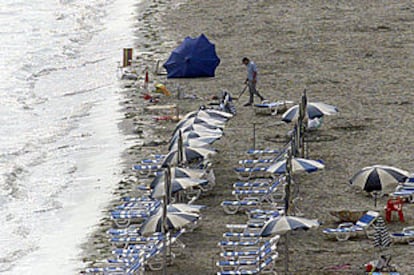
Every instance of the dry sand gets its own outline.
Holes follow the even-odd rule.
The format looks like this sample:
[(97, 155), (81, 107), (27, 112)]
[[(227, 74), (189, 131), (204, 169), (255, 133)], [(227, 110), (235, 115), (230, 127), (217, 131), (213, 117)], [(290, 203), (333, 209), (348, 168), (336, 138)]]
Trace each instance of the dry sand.
[[(353, 174), (363, 167), (375, 164), (391, 165), (413, 172), (414, 168), (412, 129), (414, 125), (414, 74), (414, 5), (412, 1), (316, 1), (226, 0), (154, 1), (146, 4), (147, 11), (137, 22), (137, 51), (142, 62), (140, 71), (149, 64), (152, 68), (156, 60), (164, 61), (172, 50), (187, 36), (195, 37), (203, 33), (215, 44), (221, 63), (216, 71), (216, 78), (167, 80), (162, 76), (150, 75), (151, 80), (162, 82), (175, 94), (179, 88), (187, 94), (196, 94), (200, 99), (190, 100), (177, 100), (175, 96), (161, 99), (161, 103), (177, 103), (182, 113), (194, 110), (224, 88), (236, 95), (242, 90), (245, 77), (245, 68), (241, 63), (241, 58), (248, 55), (259, 67), (258, 89), (267, 99), (299, 101), (302, 91), (306, 88), (309, 101), (322, 101), (339, 107), (340, 115), (325, 118), (322, 128), (308, 136), (308, 158), (323, 159), (327, 165), (325, 171), (294, 178), (300, 185), (300, 198), (298, 206), (306, 218), (318, 218), (323, 223), (322, 227), (335, 227), (338, 221), (328, 213), (332, 209), (354, 209), (382, 211), (387, 198), (382, 198), (375, 209), (373, 200), (360, 191), (349, 186), (348, 181)], [(245, 222), (245, 214), (226, 215), (220, 206), (221, 201), (231, 198), (231, 185), (237, 179), (232, 170), (240, 159), (246, 158), (244, 152), (252, 146), (252, 124), (257, 123), (256, 148), (280, 148), (291, 125), (279, 123), (280, 116), (256, 116), (252, 108), (240, 107), (247, 99), (247, 92), (237, 104), (238, 115), (229, 122), (224, 138), (214, 145), (221, 153), (213, 160), (217, 183), (216, 189), (196, 202), (207, 206), (200, 228), (181, 238), (187, 245), (184, 255), (179, 257), (168, 269), (168, 274), (213, 274), (217, 271), (215, 264), (220, 251), (216, 244), (222, 237), (226, 223)], [(372, 241), (362, 238), (341, 242), (327, 240), (319, 229), (306, 232), (294, 232), (290, 238), (290, 268), (292, 274), (336, 274), (340, 272), (322, 271), (328, 266), (350, 264), (352, 269), (339, 274), (363, 274), (363, 264), (377, 257), (380, 251), (373, 247)], [(120, 127), (138, 144), (125, 152), (125, 180), (119, 184), (118, 196), (129, 194), (139, 180), (130, 171), (131, 165), (155, 152), (166, 153), (165, 144), (175, 123), (157, 123), (152, 120), (152, 114), (143, 113), (140, 92), (141, 79), (131, 85), (125, 82), (124, 120)], [(85, 247), (85, 261), (89, 263), (109, 257), (105, 232), (111, 222), (106, 218)], [(393, 245), (384, 252), (393, 255), (392, 261), (403, 274), (414, 274), (413, 249), (407, 245)], [(396, 231), (414, 223), (414, 206), (405, 205), (406, 224), (395, 222), (389, 224), (390, 231)], [(277, 265), (277, 271), (283, 271), (283, 259)], [(283, 256), (283, 244), (279, 250)]]

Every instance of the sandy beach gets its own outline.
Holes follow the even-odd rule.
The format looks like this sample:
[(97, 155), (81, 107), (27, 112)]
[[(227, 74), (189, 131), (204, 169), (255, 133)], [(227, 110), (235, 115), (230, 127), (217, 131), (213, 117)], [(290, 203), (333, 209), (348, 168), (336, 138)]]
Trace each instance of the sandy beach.
[[(195, 37), (203, 33), (214, 43), (221, 61), (214, 78), (190, 79), (168, 79), (164, 76), (150, 74), (151, 83), (164, 83), (174, 95), (160, 98), (161, 104), (178, 104), (181, 115), (194, 110), (224, 89), (237, 96), (242, 90), (246, 72), (241, 62), (243, 56), (249, 56), (259, 67), (258, 89), (268, 100), (292, 100), (298, 103), (305, 88), (310, 102), (320, 101), (337, 106), (340, 111), (339, 115), (325, 118), (321, 128), (307, 136), (308, 158), (324, 160), (326, 169), (315, 174), (294, 176), (300, 187), (298, 207), (305, 217), (319, 220), (323, 223), (320, 229), (304, 232), (295, 232), (290, 235), (289, 250), (291, 274), (363, 274), (363, 264), (377, 258), (381, 251), (373, 246), (372, 240), (360, 238), (341, 243), (323, 237), (322, 228), (337, 226), (338, 222), (328, 211), (336, 209), (375, 210), (382, 214), (387, 198), (381, 198), (375, 208), (373, 199), (348, 183), (351, 176), (363, 167), (376, 164), (391, 165), (414, 173), (414, 139), (411, 130), (414, 126), (413, 91), (414, 4), (410, 1), (238, 1), (193, 0), (185, 1), (161, 0), (148, 2), (144, 14), (136, 20), (137, 43), (135, 51), (138, 55), (140, 78), (137, 82), (124, 82), (125, 99), (122, 105), (126, 117), (119, 127), (137, 144), (125, 151), (125, 179), (118, 184), (118, 197), (132, 194), (139, 180), (131, 170), (131, 165), (153, 153), (167, 153), (166, 144), (176, 124), (169, 122), (155, 122), (152, 113), (143, 111), (144, 102), (142, 98), (143, 71), (146, 66), (153, 68), (158, 60), (165, 61), (171, 51), (187, 36)], [(246, 151), (253, 146), (253, 123), (256, 127), (255, 148), (279, 148), (287, 141), (286, 134), (294, 126), (280, 122), (281, 116), (256, 115), (252, 107), (241, 107), (249, 99), (246, 92), (236, 103), (237, 115), (227, 124), (224, 137), (213, 145), (220, 153), (212, 160), (217, 184), (214, 190), (196, 201), (207, 206), (200, 227), (182, 238), (187, 247), (183, 255), (177, 258), (172, 266), (168, 266), (168, 274), (215, 274), (220, 250), (217, 245), (226, 229), (224, 224), (246, 222), (246, 214), (226, 215), (219, 204), (224, 200), (231, 199), (232, 183), (238, 179), (233, 171), (239, 159), (247, 159)], [(110, 256), (109, 244), (105, 232), (111, 223), (108, 215), (84, 247), (84, 263), (92, 266), (98, 261)], [(413, 253), (412, 246), (402, 244), (389, 247), (382, 252), (392, 255), (392, 262), (402, 274), (414, 274)], [(414, 223), (414, 206), (407, 204), (404, 209), (406, 224), (395, 220), (388, 225), (389, 231), (397, 231)], [(326, 271), (326, 267), (349, 264), (351, 269), (341, 271)], [(195, 99), (177, 99), (178, 89), (189, 95), (196, 95)], [(283, 274), (283, 245), (280, 245), (281, 258), (276, 270)], [(107, 208), (120, 203), (114, 200)]]

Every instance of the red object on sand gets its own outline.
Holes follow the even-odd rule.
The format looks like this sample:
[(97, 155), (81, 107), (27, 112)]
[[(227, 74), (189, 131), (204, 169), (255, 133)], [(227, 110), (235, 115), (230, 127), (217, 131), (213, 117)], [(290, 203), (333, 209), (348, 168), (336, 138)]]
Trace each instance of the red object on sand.
[(392, 212), (394, 212), (394, 211), (398, 213), (399, 219), (402, 222), (404, 222), (403, 207), (403, 203), (404, 203), (402, 199), (398, 197), (399, 198), (392, 198), (388, 200), (385, 209), (385, 213), (386, 221), (389, 222), (391, 221)]
[(145, 83), (147, 86), (149, 82), (149, 78), (148, 71), (146, 68), (145, 77)]
[(146, 93), (143, 95), (143, 99), (145, 100), (149, 100), (152, 99), (152, 96)]
[(165, 121), (172, 120), (172, 117), (170, 116), (160, 116), (153, 118), (157, 121)]

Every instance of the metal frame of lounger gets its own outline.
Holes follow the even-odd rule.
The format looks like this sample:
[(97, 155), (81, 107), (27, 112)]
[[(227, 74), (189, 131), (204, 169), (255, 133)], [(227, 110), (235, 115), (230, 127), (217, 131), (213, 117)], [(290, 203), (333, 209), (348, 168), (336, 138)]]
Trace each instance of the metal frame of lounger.
[[(222, 270), (218, 274), (257, 274), (264, 271), (264, 268), (269, 266), (268, 265), (272, 262), (278, 258), (277, 248), (277, 244), (281, 236), (277, 235), (269, 239), (264, 242), (259, 246), (256, 245), (250, 246), (243, 245), (240, 250), (224, 251), (220, 253), (220, 256), (224, 258), (224, 260), (220, 260), (216, 262), (216, 266), (217, 266)], [(273, 270), (273, 264), (269, 270), (269, 271)], [(268, 261), (269, 258), (272, 261)]]
[(342, 223), (336, 228), (325, 228), (322, 232), (328, 236), (335, 236), (338, 241), (346, 241), (351, 237), (356, 237), (359, 233), (364, 232), (368, 239), (370, 236), (367, 230), (372, 225), (379, 215), (379, 213), (375, 211), (367, 211), (355, 224), (350, 222)]
[(273, 182), (271, 186), (266, 189), (251, 189), (243, 190), (237, 189), (231, 192), (236, 196), (237, 200), (233, 201), (227, 200), (223, 201), (221, 204), (225, 213), (230, 214), (235, 214), (243, 208), (247, 210), (250, 208), (265, 208), (263, 204), (269, 204), (270, 208), (275, 209), (278, 203), (282, 201), (284, 197), (284, 188), (282, 188), (282, 194), (277, 193), (279, 185), (284, 184), (283, 177), (278, 177), (280, 178)]
[(85, 273), (90, 274), (103, 274), (105, 275), (110, 274), (112, 275), (117, 274), (121, 275), (122, 274), (144, 274), (145, 269), (144, 268), (145, 263), (152, 257), (158, 253), (159, 253), (161, 242), (155, 246), (148, 247), (147, 249), (142, 249), (140, 253), (136, 253), (129, 258), (117, 259), (108, 259), (104, 267), (93, 267), (85, 269)]
[(162, 165), (160, 164), (156, 164), (152, 165), (150, 164), (146, 165), (136, 164), (137, 165), (133, 165), (132, 170), (137, 172), (137, 174), (141, 177), (146, 178), (151, 176), (155, 176), (158, 172), (162, 171)]
[(253, 105), (254, 107), (255, 114), (264, 113), (271, 115), (277, 115), (278, 111), (278, 108), (281, 106), (285, 106), (285, 104), (280, 102), (261, 102), (263, 103)]
[(265, 164), (261, 166), (249, 167), (238, 167), (233, 169), (233, 170), (237, 175), (238, 179), (242, 181), (247, 181), (251, 179), (262, 178), (274, 178), (274, 174), (267, 171), (267, 170), (269, 166), (268, 164)]
[(393, 243), (406, 243), (412, 245), (414, 245), (414, 226), (409, 226), (411, 227), (404, 227), (402, 231), (400, 232), (398, 232), (390, 233), (390, 236)]
[(125, 228), (133, 224), (140, 224), (159, 208), (161, 202), (157, 201), (152, 202), (154, 203), (144, 203), (142, 208), (119, 210), (111, 210), (111, 219), (115, 225), (119, 228)]

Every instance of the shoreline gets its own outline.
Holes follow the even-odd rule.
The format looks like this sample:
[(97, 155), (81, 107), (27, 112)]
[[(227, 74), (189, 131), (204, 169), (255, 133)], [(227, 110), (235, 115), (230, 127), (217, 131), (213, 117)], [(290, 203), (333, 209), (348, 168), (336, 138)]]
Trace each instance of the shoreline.
[[(406, 44), (401, 38), (395, 41), (400, 50), (394, 48), (391, 40), (393, 32), (378, 27), (380, 23), (390, 29), (395, 29), (400, 16), (409, 18), (409, 13), (400, 7), (410, 6), (410, 2), (397, 4), (387, 3), (384, 7), (362, 3), (341, 4), (317, 2), (312, 6), (300, 5), (295, 2), (272, 4), (262, 0), (254, 3), (231, 0), (226, 5), (198, 0), (193, 0), (168, 11), (169, 1), (161, 1), (142, 14), (143, 26), (151, 31), (146, 34), (153, 46), (138, 47), (138, 51), (153, 51), (154, 55), (140, 56), (147, 64), (167, 56), (178, 40), (203, 33), (215, 44), (221, 61), (214, 79), (168, 80), (161, 76), (152, 78), (160, 81), (174, 92), (179, 88), (190, 94), (197, 94), (201, 99), (180, 101), (173, 96), (166, 100), (179, 104), (182, 113), (194, 110), (208, 98), (226, 88), (233, 96), (239, 93), (245, 72), (240, 57), (249, 56), (258, 64), (260, 76), (259, 90), (267, 98), (274, 100), (298, 100), (305, 87), (311, 101), (322, 101), (339, 107), (340, 115), (326, 119), (322, 128), (312, 134), (309, 144), (309, 158), (324, 160), (327, 166), (324, 172), (295, 178), (301, 185), (299, 206), (307, 218), (316, 218), (323, 222), (321, 229), (293, 235), (289, 252), (293, 274), (307, 274), (313, 272), (332, 275), (323, 268), (346, 263), (352, 266), (351, 272), (362, 271), (363, 264), (377, 257), (378, 249), (374, 249), (371, 241), (364, 239), (342, 243), (327, 240), (321, 235), (322, 228), (336, 227), (338, 221), (329, 215), (329, 210), (341, 208), (374, 209), (373, 201), (347, 184), (350, 176), (362, 167), (374, 164), (387, 164), (410, 170), (414, 165), (411, 153), (413, 139), (409, 132), (414, 116), (411, 109), (414, 99), (410, 89), (413, 83), (406, 69), (414, 64), (409, 54), (409, 41), (414, 38), (412, 21), (402, 21), (399, 30), (408, 38)], [(236, 101), (238, 114), (229, 123), (224, 137), (214, 145), (221, 152), (213, 161), (217, 184), (212, 193), (196, 202), (208, 205), (199, 229), (182, 237), (187, 246), (185, 253), (167, 270), (172, 274), (212, 274), (217, 271), (214, 263), (218, 258), (219, 249), (216, 245), (225, 231), (225, 224), (245, 222), (245, 215), (225, 215), (220, 206), (221, 200), (231, 199), (231, 183), (237, 179), (232, 169), (252, 145), (252, 122), (259, 126), (256, 143), (257, 148), (279, 148), (291, 126), (277, 123), (281, 116), (256, 116), (251, 108), (244, 108)], [(127, 118), (119, 125), (125, 134), (152, 138), (162, 144), (171, 133), (174, 123), (154, 123), (151, 114), (143, 115), (136, 88), (125, 89), (125, 100), (122, 104)], [(154, 148), (162, 150), (162, 146), (148, 147), (136, 145), (125, 151), (125, 178), (119, 185), (119, 196), (127, 193), (137, 180), (130, 168), (133, 163), (149, 155)], [(97, 260), (110, 256), (105, 232), (110, 223), (108, 216), (100, 222), (101, 226), (87, 245), (91, 255), (98, 250)], [(410, 260), (410, 246), (398, 245), (389, 248), (388, 252), (394, 255), (393, 262), (403, 274), (408, 274), (414, 267)], [(414, 220), (414, 210), (408, 206), (405, 211), (406, 220)], [(389, 231), (398, 231), (405, 225), (395, 222), (389, 225)], [(376, 211), (382, 213), (386, 198), (380, 198)], [(402, 14), (394, 18), (392, 12), (384, 11), (385, 7)], [(283, 262), (278, 260), (276, 270), (283, 271)], [(408, 130), (395, 133), (403, 123)], [(394, 67), (387, 67), (389, 59), (393, 61)], [(85, 256), (84, 260), (94, 262), (94, 258)], [(400, 124), (399, 114), (405, 114)], [(144, 82), (142, 76), (137, 84)], [(398, 146), (403, 146), (404, 150), (398, 150)], [(109, 208), (117, 203), (111, 202)], [(381, 45), (385, 41), (390, 44)]]

